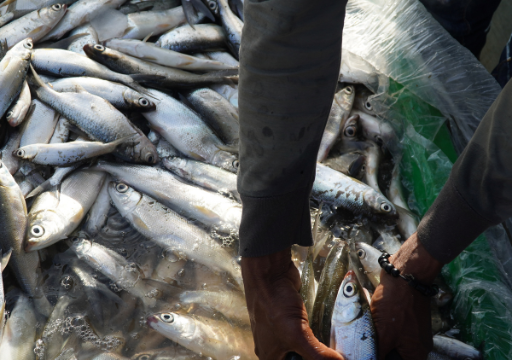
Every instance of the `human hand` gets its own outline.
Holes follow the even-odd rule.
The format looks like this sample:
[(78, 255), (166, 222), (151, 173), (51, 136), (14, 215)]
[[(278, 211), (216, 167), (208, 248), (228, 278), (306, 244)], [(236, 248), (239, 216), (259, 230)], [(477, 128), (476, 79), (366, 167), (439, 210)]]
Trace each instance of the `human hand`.
[(243, 257), (241, 263), (245, 292), (255, 346), (255, 351), (260, 360), (282, 360), (288, 352), (294, 351), (300, 355), (306, 360), (344, 360), (341, 355), (318, 341), (313, 334), (309, 326), (306, 310), (299, 292), (301, 285), (299, 273), (291, 259), (291, 250), (288, 248), (280, 252), (266, 256), (258, 257)]
[[(403, 279), (395, 278), (382, 271), (380, 284), (376, 289), (372, 298), (371, 307), (372, 315), (377, 334), (379, 359), (384, 360), (387, 354), (395, 348), (404, 360), (422, 360), (426, 359), (433, 346), (432, 340), (430, 299), (411, 287)], [(404, 274), (411, 274), (420, 282), (424, 284), (432, 284), (433, 280), (440, 272), (443, 264), (434, 259), (421, 244), (415, 233), (404, 243), (398, 252), (389, 259), (392, 264)]]

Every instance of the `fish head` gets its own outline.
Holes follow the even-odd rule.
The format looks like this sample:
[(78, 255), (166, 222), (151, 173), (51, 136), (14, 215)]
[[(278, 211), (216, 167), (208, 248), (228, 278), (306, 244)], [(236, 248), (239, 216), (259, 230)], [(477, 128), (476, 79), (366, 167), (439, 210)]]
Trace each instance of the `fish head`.
[(333, 320), (344, 323), (348, 323), (358, 318), (362, 312), (361, 295), (362, 288), (358, 281), (354, 271), (350, 270), (346, 274), (338, 291), (333, 312)]
[(190, 172), (186, 170), (187, 161), (188, 160), (183, 158), (177, 157), (170, 157), (162, 160), (165, 167), (174, 173), (180, 176), (184, 177), (188, 177), (190, 176)]
[(33, 214), (29, 214), (29, 224), (26, 235), (25, 250), (27, 252), (39, 250), (61, 239), (59, 235), (61, 232), (61, 219), (54, 211), (48, 210), (42, 210)]
[(73, 237), (71, 241), (71, 243), (70, 248), (77, 254), (79, 258), (83, 257), (92, 247), (92, 242), (86, 239), (78, 237)]
[(120, 182), (110, 182), (108, 189), (111, 198), (115, 206), (121, 214), (124, 217), (133, 212), (139, 203), (142, 198), (141, 194), (129, 186), (124, 183)]
[(212, 163), (212, 164), (222, 168), (236, 174), (238, 171), (239, 165), (239, 161), (237, 156), (228, 152), (224, 151), (217, 151), (213, 158)]
[(103, 64), (112, 60), (117, 60), (120, 58), (119, 53), (102, 45), (98, 44), (87, 44), (83, 46), (83, 50), (88, 57), (99, 62)]
[(349, 142), (360, 140), (361, 132), (360, 118), (359, 115), (353, 115), (348, 118), (343, 125), (341, 135), (342, 141), (344, 142), (351, 141)]
[(11, 174), (10, 173), (8, 168), (7, 168), (1, 160), (0, 162), (0, 187), (4, 188), (18, 186), (15, 180)]
[(53, 4), (52, 6), (46, 7), (39, 10), (39, 16), (46, 19), (50, 21), (61, 18), (64, 16), (67, 10), (67, 6), (66, 4), (62, 4), (56, 3), (58, 4)]
[(396, 209), (392, 203), (386, 198), (381, 194), (374, 190), (375, 189), (370, 188), (363, 193), (363, 197), (365, 201), (371, 208), (373, 213), (377, 215), (388, 217), (396, 217), (397, 213)]
[(13, 155), (17, 157), (22, 159), (29, 160), (33, 159), (37, 154), (37, 147), (33, 145), (28, 145), (13, 151)]
[(355, 245), (357, 255), (366, 271), (370, 271), (376, 268), (380, 268), (380, 265), (378, 263), (378, 258), (383, 253), (372, 246), (366, 243), (361, 242), (357, 242)]
[(131, 89), (126, 89), (123, 93), (123, 98), (126, 104), (131, 108), (142, 111), (150, 111), (156, 109), (156, 104), (148, 98), (135, 91)]
[(13, 55), (20, 58), (24, 61), (28, 62), (31, 58), (33, 53), (34, 46), (33, 42), (31, 38), (26, 38), (15, 45), (11, 50)]
[(356, 93), (355, 89), (353, 85), (347, 85), (335, 94), (334, 100), (341, 108), (347, 111), (350, 111), (354, 102), (354, 100)]
[(6, 114), (6, 119), (9, 124), (14, 127), (15, 126), (21, 122), (20, 117), (23, 112), (24, 116), (26, 114), (22, 111), (25, 110), (21, 107), (17, 106), (13, 106)]
[(171, 339), (176, 339), (180, 337), (186, 337), (194, 334), (193, 324), (193, 320), (187, 316), (182, 316), (175, 313), (167, 312), (162, 312), (151, 315), (147, 317), (147, 325), (151, 328), (157, 331), (167, 337)]

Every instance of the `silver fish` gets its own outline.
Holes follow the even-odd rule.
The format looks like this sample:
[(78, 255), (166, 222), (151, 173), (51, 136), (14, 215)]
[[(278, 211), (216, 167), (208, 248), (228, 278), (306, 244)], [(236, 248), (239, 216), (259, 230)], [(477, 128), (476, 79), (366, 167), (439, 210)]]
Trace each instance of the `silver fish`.
[(393, 254), (397, 252), (401, 246), (401, 243), (396, 236), (389, 231), (385, 229), (377, 228), (378, 233), (379, 231), (380, 237), (374, 242), (373, 246), (380, 250), (384, 251), (390, 254)]
[(223, 142), (230, 145), (238, 145), (239, 137), (239, 118), (237, 109), (232, 104), (219, 94), (213, 90), (208, 88), (201, 88), (186, 94), (187, 100), (206, 122), (216, 133)]
[(193, 159), (203, 161), (230, 171), (236, 173), (238, 166), (238, 161), (235, 156), (221, 149), (224, 145), (216, 135), (212, 131), (197, 115), (197, 114), (172, 97), (155, 90), (150, 90), (152, 96), (161, 101), (156, 110), (143, 113), (143, 115), (150, 123), (152, 128), (156, 130), (167, 140), (182, 153)]
[(154, 84), (158, 87), (171, 88), (188, 88), (208, 85), (216, 83), (225, 83), (227, 80), (223, 73), (216, 72), (199, 75), (179, 69), (171, 68), (146, 61), (103, 46), (99, 45), (85, 45), (84, 50), (87, 56), (115, 71), (124, 74), (130, 74), (131, 78), (138, 81)]
[(15, 127), (21, 124), (25, 118), (30, 107), (31, 103), (31, 96), (30, 89), (27, 82), (24, 81), (22, 89), (18, 98), (16, 101), (6, 114), (6, 119), (9, 124), (13, 127)]
[[(136, 354), (131, 357), (131, 360), (198, 360), (205, 359), (200, 355), (195, 353), (180, 346), (175, 346), (171, 347), (161, 348), (149, 350), (142, 352)], [(154, 334), (151, 335), (154, 337)]]
[(128, 161), (154, 164), (159, 160), (154, 146), (139, 129), (133, 126), (123, 114), (112, 106), (109, 102), (100, 97), (88, 93), (82, 88), (78, 88), (78, 93), (59, 93), (44, 84), (34, 71), (34, 78), (38, 87), (35, 91), (40, 99), (64, 116), (71, 122), (83, 131), (90, 137), (95, 140), (99, 140), (103, 142), (111, 142), (127, 136), (135, 135), (130, 143), (125, 143), (117, 149), (115, 154)]
[(42, 41), (59, 39), (65, 34), (76, 27), (84, 24), (92, 19), (106, 9), (119, 7), (126, 0), (80, 0), (69, 7), (67, 12), (60, 22), (45, 36), (42, 39)]
[(70, 175), (63, 183), (59, 193), (53, 192), (47, 192), (40, 195), (34, 203), (29, 214), (29, 224), (25, 244), (25, 250), (29, 252), (44, 248), (60, 240), (67, 238), (79, 225), (93, 204), (105, 178), (105, 173), (94, 171), (83, 170)]
[(23, 86), (30, 62), (33, 46), (32, 39), (28, 38), (21, 41), (9, 50), (0, 62), (0, 116), (3, 116), (15, 98), (19, 95), (23, 88)]
[(126, 39), (137, 39), (141, 40), (151, 34), (155, 36), (185, 23), (186, 21), (185, 15), (181, 6), (179, 6), (174, 8), (162, 11), (160, 10), (139, 12), (130, 14), (127, 15), (128, 25), (126, 30), (122, 37)]
[(7, 141), (4, 146), (0, 151), (1, 159), (4, 165), (9, 171), (13, 175), (18, 171), (19, 165), (19, 161), (17, 157), (13, 153), (15, 149), (19, 148), (20, 140), (21, 142), (22, 132), (18, 129), (12, 129), (9, 134)]
[(55, 27), (64, 16), (67, 9), (67, 5), (55, 4), (32, 12), (18, 19), (11, 22), (7, 25), (0, 27), (0, 38), (5, 39), (9, 48), (10, 48), (19, 42), (27, 38), (31, 38), (35, 44), (37, 42)]
[(376, 336), (369, 306), (365, 300), (365, 296), (362, 294), (363, 290), (354, 272), (348, 271), (339, 289), (332, 317), (331, 337), (330, 346), (340, 353), (347, 360), (357, 360), (362, 359), (373, 360), (377, 360), (377, 353)]
[(389, 187), (387, 193), (388, 198), (391, 200), (396, 207), (399, 215), (399, 219), (397, 223), (397, 226), (401, 234), (402, 234), (406, 240), (416, 232), (418, 225), (418, 221), (415, 215), (410, 210), (402, 190), (400, 171), (400, 163), (398, 160), (394, 167)]
[(161, 138), (158, 142), (157, 147), (157, 152), (160, 159), (171, 157), (181, 156), (180, 152), (165, 139)]
[(203, 59), (159, 47), (151, 43), (133, 39), (112, 39), (107, 41), (105, 45), (112, 49), (117, 50), (129, 55), (161, 65), (187, 70), (198, 71), (207, 71), (233, 69), (233, 66), (217, 61), (207, 59)]
[(181, 315), (174, 313), (158, 313), (147, 317), (148, 326), (181, 345), (193, 351), (210, 357), (216, 360), (229, 359), (238, 356), (242, 359), (256, 360), (257, 358), (253, 350), (254, 346), (251, 333), (247, 330), (233, 327), (226, 322), (198, 316), (193, 316)]
[(109, 187), (109, 193), (118, 211), (141, 233), (164, 248), (173, 251), (179, 257), (183, 257), (205, 265), (217, 272), (225, 271), (232, 275), (236, 282), (243, 287), (240, 269), (235, 260), (223, 247), (212, 239), (207, 232), (190, 223), (183, 217), (147, 196), (136, 191), (123, 183), (111, 183)]
[(223, 50), (226, 46), (226, 37), (221, 27), (214, 24), (200, 24), (194, 26), (194, 29), (187, 26), (179, 27), (164, 34), (157, 40), (156, 45), (162, 47), (162, 48), (184, 53), (191, 53), (216, 50)]
[(239, 57), (239, 52), (241, 41), (243, 22), (232, 12), (227, 0), (218, 0), (219, 10), (222, 26), (226, 36), (228, 46), (234, 56), (238, 59)]
[(61, 92), (75, 92), (78, 85), (83, 88), (88, 92), (94, 95), (101, 97), (109, 102), (118, 109), (122, 110), (143, 111), (154, 110), (156, 106), (154, 102), (146, 96), (126, 86), (106, 80), (90, 77), (69, 77), (49, 82), (50, 87), (56, 91)]
[(392, 148), (396, 145), (398, 140), (395, 132), (392, 126), (386, 121), (380, 119), (371, 115), (365, 113), (358, 110), (352, 110), (351, 115), (358, 115), (361, 124), (363, 136), (368, 140), (370, 140), (374, 142), (380, 146), (387, 148)]
[(165, 167), (177, 175), (195, 184), (205, 188), (235, 197), (240, 203), (241, 201), (240, 195), (237, 190), (237, 179), (236, 175), (221, 168), (198, 161), (182, 158), (175, 157), (164, 159), (162, 162)]
[(111, 207), (111, 201), (110, 196), (108, 192), (108, 187), (110, 182), (109, 177), (107, 177), (96, 199), (89, 212), (87, 220), (85, 227), (86, 232), (93, 238), (97, 235), (107, 220), (108, 213)]
[(322, 162), (327, 156), (332, 146), (338, 137), (342, 128), (342, 124), (344, 124), (348, 117), (353, 106), (355, 95), (355, 90), (353, 86), (348, 85), (336, 93), (334, 97), (332, 106), (322, 138), (317, 158), (317, 162)]
[(84, 261), (90, 266), (103, 274), (116, 283), (118, 286), (144, 301), (145, 304), (151, 307), (156, 304), (156, 299), (147, 297), (148, 291), (142, 280), (141, 274), (135, 263), (131, 263), (116, 252), (101, 245), (85, 239), (75, 238), (70, 249), (77, 254), (78, 258)]
[(483, 355), (480, 351), (473, 347), (460, 341), (450, 337), (441, 335), (435, 335), (433, 338), (434, 347), (434, 351), (448, 356), (455, 360), (474, 360), (483, 359)]
[(56, 144), (35, 144), (22, 147), (15, 151), (16, 156), (22, 159), (27, 160), (40, 165), (63, 166), (74, 164), (82, 161), (88, 159), (113, 152), (119, 146), (129, 140), (133, 136), (128, 136), (108, 143), (83, 141), (78, 141)]
[(216, 60), (230, 65), (234, 67), (238, 67), (239, 65), (239, 61), (235, 59), (232, 55), (227, 52), (223, 51), (214, 51), (210, 52), (204, 54), (214, 60)]
[(300, 294), (303, 300), (306, 310), (308, 317), (312, 322), (313, 318), (313, 310), (317, 287), (316, 281), (314, 276), (313, 259), (312, 247), (308, 252), (308, 256), (305, 261), (302, 269), (301, 278), (301, 285)]
[(317, 162), (316, 173), (316, 178), (313, 187), (312, 196), (316, 199), (331, 205), (336, 208), (340, 207), (351, 211), (357, 214), (376, 215), (381, 216), (392, 217), (396, 215), (396, 210), (391, 202), (388, 201), (384, 196), (365, 184), (357, 180), (329, 168)]
[(250, 322), (249, 315), (247, 309), (247, 305), (243, 294), (238, 294), (231, 291), (216, 291), (198, 290), (196, 291), (186, 291), (181, 293), (179, 297), (182, 304), (198, 304), (220, 312), (227, 317), (233, 319), (249, 326)]
[(383, 253), (370, 245), (361, 242), (357, 242), (355, 246), (357, 254), (365, 270), (365, 274), (372, 283), (375, 288), (380, 284), (380, 278), (381, 268), (378, 262), (378, 259)]
[(45, 191), (47, 191), (59, 185), (63, 180), (66, 177), (80, 166), (82, 164), (76, 164), (66, 167), (60, 167), (56, 168), (52, 176), (40, 183), (30, 190), (28, 194), (25, 196), (27, 199), (38, 195)]
[(365, 156), (359, 153), (355, 152), (351, 152), (324, 160), (323, 164), (348, 176), (361, 180), (364, 174), (363, 170), (366, 162)]
[(33, 350), (36, 334), (36, 312), (33, 303), (27, 296), (20, 294), (15, 306), (5, 326), (3, 337), (0, 344), (0, 353), (3, 359), (30, 360), (35, 360), (35, 355)]
[(114, 72), (105, 66), (94, 61), (85, 56), (71, 51), (59, 49), (35, 49), (32, 55), (31, 64), (36, 70), (45, 73), (61, 77), (84, 76), (93, 77), (121, 83), (141, 93), (145, 93), (145, 89), (134, 81), (130, 76)]
[(231, 103), (234, 107), (238, 109), (238, 87), (237, 85), (227, 84), (213, 84), (209, 86), (211, 87), (210, 88), (218, 93)]
[(96, 168), (110, 173), (112, 177), (150, 196), (171, 209), (188, 218), (197, 220), (206, 225), (223, 232), (237, 234), (241, 218), (241, 208), (240, 204), (221, 195), (186, 184), (176, 176), (165, 170), (147, 166), (121, 165), (100, 161)]
[(0, 245), (3, 252), (7, 252), (12, 248), (12, 254), (9, 265), (23, 291), (35, 299), (39, 309), (38, 310), (44, 314), (48, 315), (51, 310), (51, 306), (41, 292), (39, 285), (40, 263), (38, 253), (26, 253), (23, 248), (23, 244), (27, 226), (27, 211), (26, 204), (20, 189), (6, 167), (0, 161), (0, 199), (2, 204), (9, 204), (9, 206), (0, 207), (0, 222), (2, 225), (0, 228)]
[(5, 302), (4, 289), (3, 278), (2, 273), (6, 267), (9, 261), (12, 254), (12, 250), (10, 250), (4, 254), (0, 248), (0, 305), (0, 343), (2, 338), (5, 322)]

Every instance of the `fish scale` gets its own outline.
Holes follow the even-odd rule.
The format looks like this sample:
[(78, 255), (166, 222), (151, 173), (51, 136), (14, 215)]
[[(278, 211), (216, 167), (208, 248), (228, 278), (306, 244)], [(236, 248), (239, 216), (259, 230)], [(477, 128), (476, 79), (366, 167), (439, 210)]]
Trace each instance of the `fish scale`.
[(358, 319), (342, 327), (336, 327), (334, 330), (336, 341), (336, 349), (340, 351), (346, 360), (377, 360), (376, 353), (377, 349), (375, 335), (375, 331), (369, 307), (366, 307), (362, 310), (363, 314)]

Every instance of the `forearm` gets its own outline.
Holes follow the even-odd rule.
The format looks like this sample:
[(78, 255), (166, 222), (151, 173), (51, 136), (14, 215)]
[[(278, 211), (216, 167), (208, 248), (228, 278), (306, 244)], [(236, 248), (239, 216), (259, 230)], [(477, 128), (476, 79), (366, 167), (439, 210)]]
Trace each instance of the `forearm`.
[(509, 82), (482, 120), (473, 137), (453, 167), (450, 177), (432, 206), (422, 220), (418, 228), (418, 238), (429, 253), (440, 262), (447, 263), (452, 260), (477, 237), (490, 226), (497, 224), (512, 216), (512, 83)]
[(240, 56), (239, 108), (240, 114), (240, 169), (238, 179), (238, 189), (244, 205), (240, 233), (240, 254), (244, 256), (262, 256), (282, 250), (294, 244), (311, 245), (309, 205), (309, 196), (314, 178), (317, 152), (330, 109), (339, 72), (341, 52), (341, 36), (346, 2), (333, 3), (326, 0), (312, 3), (305, 0), (270, 0), (261, 2), (246, 2), (244, 8), (245, 21)]

